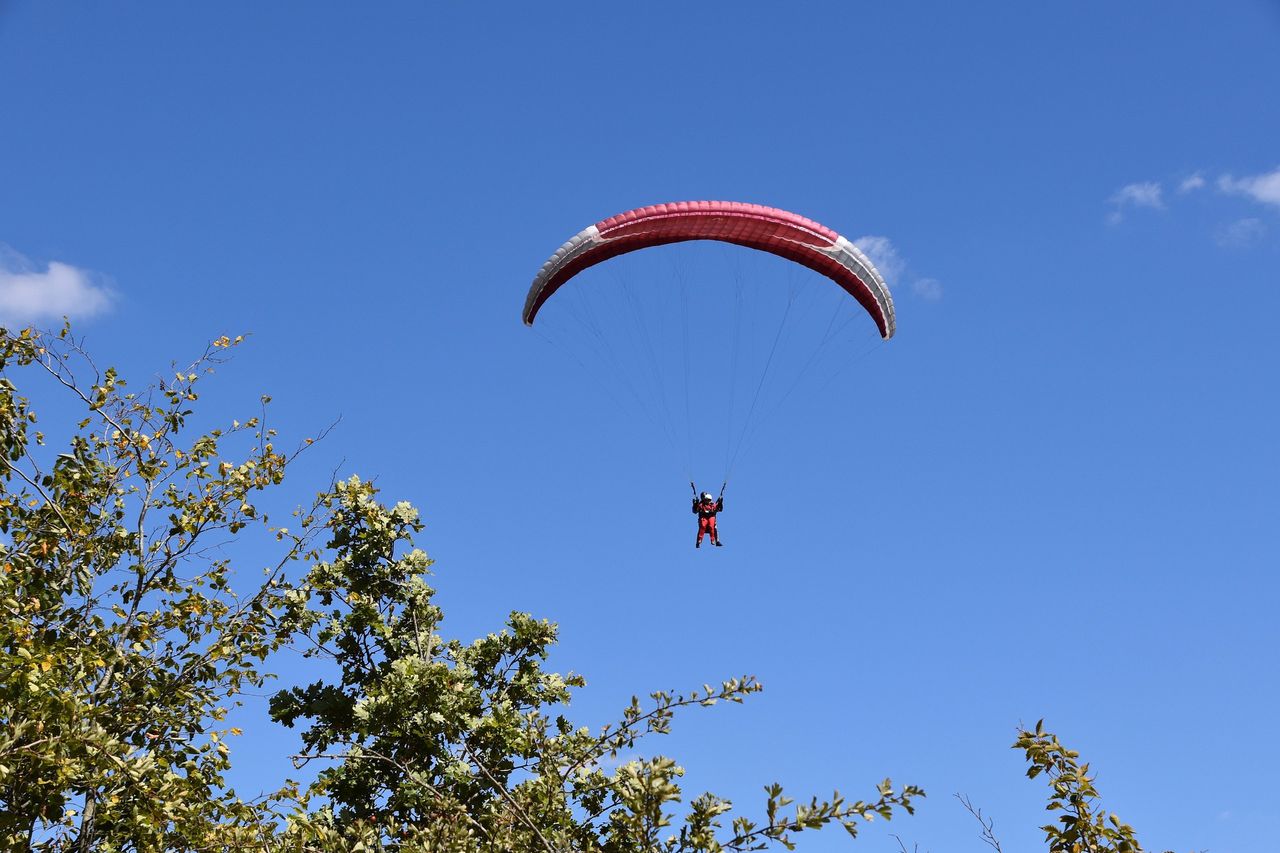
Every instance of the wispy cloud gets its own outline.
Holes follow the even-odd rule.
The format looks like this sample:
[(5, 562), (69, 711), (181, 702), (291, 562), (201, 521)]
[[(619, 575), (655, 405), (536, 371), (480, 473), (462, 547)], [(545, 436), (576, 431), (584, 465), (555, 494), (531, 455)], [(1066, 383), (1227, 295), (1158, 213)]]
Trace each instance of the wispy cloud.
[(1158, 209), (1163, 207), (1162, 192), (1161, 184), (1157, 182), (1141, 182), (1126, 185), (1116, 192), (1110, 200), (1115, 204), (1154, 208)]
[(59, 320), (64, 316), (76, 319), (92, 317), (109, 310), (115, 297), (101, 277), (91, 272), (62, 262), (51, 261), (42, 272), (25, 257), (0, 244), (0, 325), (11, 328)]
[(1113, 208), (1108, 217), (1108, 221), (1114, 224), (1120, 222), (1123, 218), (1123, 211), (1127, 208), (1141, 208), (1164, 209), (1162, 185), (1158, 182), (1138, 182), (1124, 185), (1110, 197), (1109, 201)]
[(1266, 226), (1262, 221), (1256, 218), (1244, 218), (1220, 228), (1215, 234), (1215, 240), (1218, 245), (1225, 248), (1245, 248), (1256, 244), (1266, 233)]
[(1188, 193), (1203, 188), (1207, 183), (1203, 176), (1197, 172), (1183, 179), (1179, 184), (1178, 189), (1180, 193)]
[(937, 301), (941, 299), (943, 294), (943, 290), (941, 282), (933, 278), (923, 278), (917, 280), (912, 283), (912, 292), (917, 296), (927, 301)]
[(895, 286), (905, 267), (905, 263), (902, 259), (889, 238), (881, 236), (869, 236), (858, 237), (852, 242), (866, 255), (891, 287)]
[(1270, 172), (1257, 175), (1244, 177), (1237, 179), (1230, 175), (1223, 175), (1217, 182), (1218, 188), (1225, 193), (1246, 195), (1261, 203), (1280, 207), (1280, 167)]
[[(872, 262), (891, 288), (901, 283), (907, 270), (907, 264), (889, 238), (883, 236), (867, 235), (852, 241)], [(928, 301), (936, 301), (942, 298), (942, 284), (935, 278), (919, 278), (910, 282), (910, 289), (913, 295)]]
[[(1229, 173), (1206, 179), (1204, 171), (1200, 170), (1161, 182), (1157, 181), (1135, 182), (1123, 186), (1106, 200), (1110, 208), (1106, 218), (1111, 225), (1119, 224), (1130, 211), (1141, 208), (1163, 210), (1169, 205), (1192, 204), (1191, 194), (1199, 194), (1196, 200), (1203, 204), (1210, 203), (1211, 196), (1198, 192), (1211, 186), (1221, 194), (1246, 198), (1272, 209), (1280, 208), (1280, 166), (1269, 172), (1237, 177)], [(1272, 231), (1266, 216), (1240, 216), (1241, 210), (1236, 219), (1218, 227), (1210, 233), (1219, 248), (1240, 249), (1254, 246), (1264, 241)], [(1170, 197), (1166, 199), (1164, 186), (1170, 187)]]

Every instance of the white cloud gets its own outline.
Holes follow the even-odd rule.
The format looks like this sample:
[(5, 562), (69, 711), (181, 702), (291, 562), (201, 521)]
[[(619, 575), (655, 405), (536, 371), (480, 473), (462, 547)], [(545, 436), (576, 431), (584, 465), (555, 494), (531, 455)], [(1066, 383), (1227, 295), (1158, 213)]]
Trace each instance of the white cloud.
[[(869, 235), (860, 237), (852, 242), (869, 258), (891, 288), (901, 279), (908, 266), (888, 237)], [(911, 291), (916, 297), (929, 301), (936, 301), (942, 298), (942, 284), (935, 278), (921, 278), (912, 282)]]
[(941, 282), (933, 278), (922, 278), (913, 282), (911, 286), (912, 292), (918, 297), (927, 301), (937, 301), (941, 299), (943, 294), (943, 290)]
[(88, 318), (108, 310), (115, 297), (98, 275), (71, 265), (55, 261), (49, 263), (43, 272), (39, 271), (23, 256), (11, 250), (0, 251), (0, 325), (13, 328), (30, 324), (59, 320), (64, 316), (76, 319)]
[(1266, 227), (1262, 221), (1256, 218), (1245, 218), (1221, 227), (1215, 234), (1215, 239), (1218, 245), (1225, 248), (1245, 248), (1258, 242), (1266, 233)]
[[(1106, 221), (1113, 226), (1121, 223), (1131, 210), (1142, 209), (1164, 210), (1166, 206), (1165, 184), (1179, 196), (1187, 196), (1209, 187), (1215, 187), (1220, 193), (1245, 197), (1255, 202), (1275, 208), (1280, 208), (1280, 166), (1269, 172), (1239, 177), (1225, 173), (1214, 180), (1206, 179), (1203, 171), (1196, 171), (1179, 178), (1171, 178), (1165, 182), (1155, 181), (1130, 183), (1122, 187), (1109, 197)], [(1245, 217), (1220, 226), (1211, 234), (1217, 245), (1224, 248), (1238, 249), (1256, 245), (1269, 233), (1269, 226), (1264, 218)], [(1169, 202), (1183, 203), (1182, 199), (1171, 198)]]
[(864, 236), (852, 241), (871, 261), (884, 278), (887, 284), (892, 287), (904, 270), (905, 264), (889, 238), (881, 236)]
[(1248, 195), (1258, 202), (1271, 205), (1280, 206), (1280, 167), (1271, 172), (1253, 176), (1236, 179), (1229, 175), (1222, 176), (1217, 183), (1219, 189), (1227, 193)]
[(1180, 183), (1178, 188), (1180, 193), (1185, 193), (1200, 189), (1206, 185), (1206, 181), (1201, 174), (1197, 172), (1183, 179)]
[(1115, 224), (1121, 221), (1123, 216), (1122, 210), (1127, 207), (1136, 207), (1158, 209), (1163, 209), (1164, 205), (1162, 194), (1162, 185), (1158, 182), (1140, 182), (1126, 185), (1112, 195), (1109, 201), (1114, 207), (1108, 217), (1108, 221)]

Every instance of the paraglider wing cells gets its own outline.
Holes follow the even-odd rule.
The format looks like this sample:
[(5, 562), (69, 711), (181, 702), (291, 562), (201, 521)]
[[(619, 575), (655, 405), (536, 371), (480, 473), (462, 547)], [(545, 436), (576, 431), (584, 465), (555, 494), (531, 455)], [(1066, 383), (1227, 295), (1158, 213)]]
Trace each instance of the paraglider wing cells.
[(712, 240), (736, 244), (776, 255), (810, 268), (835, 282), (857, 300), (873, 318), (884, 340), (893, 336), (895, 329), (894, 307), (887, 284), (868, 258), (848, 240), (825, 226), (791, 212), (760, 205), (736, 202), (692, 201), (647, 206), (619, 214), (588, 227), (566, 242), (541, 268), (529, 291), (523, 313), (524, 324), (532, 325), (540, 308), (561, 286), (583, 270), (614, 257), (643, 248), (694, 240)]

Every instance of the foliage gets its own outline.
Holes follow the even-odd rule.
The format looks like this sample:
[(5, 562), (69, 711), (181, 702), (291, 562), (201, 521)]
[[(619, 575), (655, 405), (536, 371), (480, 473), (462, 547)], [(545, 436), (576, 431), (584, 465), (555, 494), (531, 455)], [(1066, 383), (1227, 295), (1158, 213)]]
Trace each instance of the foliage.
[[(260, 415), (200, 433), (193, 428), (198, 383), (240, 339), (215, 341), (197, 361), (135, 395), (114, 369), (99, 370), (65, 327), (59, 335), (0, 330), (0, 837), (0, 849), (56, 851), (193, 850), (496, 850), (707, 851), (793, 847), (796, 834), (838, 822), (855, 835), (859, 822), (911, 810), (920, 789), (881, 783), (872, 799), (849, 802), (838, 795), (797, 805), (772, 784), (760, 819), (731, 816), (731, 803), (708, 792), (692, 798), (680, 815), (682, 769), (668, 756), (638, 757), (635, 748), (645, 735), (666, 733), (680, 709), (741, 701), (761, 688), (750, 675), (683, 695), (658, 692), (625, 708), (620, 722), (594, 732), (569, 722), (563, 712), (583, 679), (542, 668), (557, 637), (554, 624), (513, 612), (503, 630), (467, 644), (441, 637), (427, 559), (410, 541), (421, 526), (410, 505), (382, 506), (372, 485), (355, 478), (328, 487), (309, 508), (297, 510), (296, 530), (271, 525), (264, 510), (294, 457), (277, 450), (275, 434)], [(329, 761), (310, 787), (287, 781), (270, 797), (245, 802), (225, 783), (231, 756), (225, 717), (242, 691), (264, 685), (265, 660), (297, 640), (337, 666), (337, 680), (278, 692), (271, 714), (287, 726), (309, 719), (298, 763)], [(41, 381), (41, 408), (54, 410), (55, 438), (40, 432), (31, 390)], [(261, 580), (250, 583), (242, 564), (260, 565), (270, 552)], [(311, 566), (299, 583), (285, 574), (292, 564)], [(322, 531), (330, 538), (323, 554), (312, 541)]]
[(1062, 745), (1057, 736), (1044, 730), (1041, 719), (1032, 730), (1021, 729), (1012, 748), (1023, 750), (1030, 765), (1026, 773), (1029, 779), (1045, 774), (1052, 790), (1046, 810), (1062, 812), (1057, 823), (1043, 826), (1049, 853), (1141, 853), (1142, 849), (1131, 826), (1121, 822), (1115, 814), (1105, 814), (1098, 810), (1099, 795), (1088, 763), (1079, 763), (1079, 753)]
[[(114, 370), (98, 371), (65, 327), (58, 336), (0, 331), (0, 484), (0, 720), (0, 848), (123, 850), (202, 847), (220, 824), (257, 820), (254, 811), (225, 787), (230, 730), (218, 728), (239, 690), (264, 683), (260, 663), (280, 643), (271, 629), (283, 565), (305, 553), (307, 539), (276, 530), (283, 551), (257, 588), (241, 596), (230, 587), (230, 559), (219, 549), (221, 537), (242, 538), (250, 524), (266, 525), (253, 505), (254, 495), (281, 482), (289, 460), (273, 447), (272, 434), (257, 417), (178, 442), (197, 398), (197, 381), (236, 340), (216, 340), (196, 362), (141, 394), (132, 394)], [(62, 453), (48, 448), (31, 401), (19, 393), (18, 379), (50, 381), (76, 407)]]

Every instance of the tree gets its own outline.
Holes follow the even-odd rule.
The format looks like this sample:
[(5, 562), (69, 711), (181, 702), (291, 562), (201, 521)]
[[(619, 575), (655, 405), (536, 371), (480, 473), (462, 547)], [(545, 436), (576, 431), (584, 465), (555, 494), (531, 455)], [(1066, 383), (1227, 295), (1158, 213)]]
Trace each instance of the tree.
[[(1060, 812), (1058, 822), (1042, 826), (1049, 853), (1143, 853), (1134, 828), (1122, 822), (1115, 813), (1104, 813), (1100, 807), (1100, 795), (1095, 787), (1089, 764), (1080, 764), (1079, 753), (1064, 746), (1055, 734), (1045, 730), (1041, 719), (1032, 730), (1020, 727), (1013, 748), (1023, 750), (1029, 765), (1025, 775), (1031, 779), (1043, 775), (1051, 787), (1046, 811)], [(980, 824), (982, 840), (997, 853), (1003, 853), (1003, 848), (994, 831), (994, 821), (983, 814), (966, 795), (956, 794), (958, 800)], [(900, 848), (905, 852), (905, 845), (899, 840)]]
[[(356, 478), (327, 486), (287, 527), (273, 525), (259, 506), (282, 482), (294, 456), (280, 451), (262, 413), (191, 437), (198, 383), (241, 340), (215, 340), (195, 362), (135, 394), (114, 369), (99, 370), (65, 326), (60, 334), (0, 332), (0, 848), (55, 851), (297, 849), (704, 851), (791, 847), (796, 834), (838, 822), (855, 835), (859, 821), (911, 811), (919, 788), (894, 789), (886, 779), (869, 800), (817, 799), (795, 805), (776, 784), (768, 787), (761, 818), (731, 817), (732, 804), (710, 793), (693, 797), (676, 825), (682, 769), (669, 757), (636, 758), (610, 770), (605, 761), (632, 751), (644, 735), (665, 733), (680, 709), (741, 701), (761, 688), (750, 675), (685, 695), (658, 692), (626, 709), (620, 722), (594, 733), (562, 715), (582, 677), (543, 671), (557, 628), (526, 614), (512, 613), (504, 630), (467, 644), (439, 636), (440, 613), (425, 577), (431, 561), (411, 544), (420, 525), (410, 505), (383, 506), (371, 485)], [(265, 684), (267, 660), (285, 644), (301, 639), (339, 666), (340, 678), (276, 694), (271, 715), (287, 725), (310, 719), (299, 761), (332, 761), (306, 788), (288, 781), (272, 796), (247, 802), (225, 784), (231, 756), (224, 719), (242, 691)], [(31, 390), (58, 413), (53, 438), (40, 431)], [(264, 566), (262, 579), (250, 583), (241, 562)], [(287, 567), (310, 564), (302, 581), (291, 582)], [(313, 542), (322, 531), (329, 537), (323, 552)]]
[(1114, 813), (1106, 814), (1099, 809), (1099, 794), (1095, 787), (1089, 764), (1079, 762), (1079, 753), (1062, 745), (1056, 735), (1045, 730), (1041, 719), (1032, 730), (1020, 729), (1013, 748), (1023, 750), (1030, 766), (1026, 772), (1029, 779), (1044, 774), (1052, 790), (1046, 810), (1061, 812), (1057, 824), (1043, 825), (1049, 853), (1141, 853), (1142, 848), (1137, 839), (1133, 827), (1120, 821)]
[[(135, 395), (113, 369), (98, 371), (66, 327), (57, 335), (0, 330), (0, 486), (0, 716), (0, 845), (7, 849), (197, 849), (217, 845), (221, 825), (256, 823), (258, 813), (224, 786), (230, 756), (220, 724), (241, 688), (264, 684), (260, 664), (282, 640), (271, 628), (282, 592), (281, 569), (307, 552), (307, 536), (273, 531), (281, 551), (261, 582), (246, 592), (232, 590), (230, 560), (220, 549), (223, 537), (239, 538), (267, 524), (253, 505), (254, 495), (281, 483), (288, 461), (258, 417), (207, 432), (182, 445), (179, 440), (197, 399), (196, 383), (237, 340), (218, 339), (193, 364)], [(17, 383), (42, 379), (69, 399), (49, 403), (81, 411), (54, 427), (64, 433), (65, 450), (55, 454), (37, 425), (37, 412)]]

